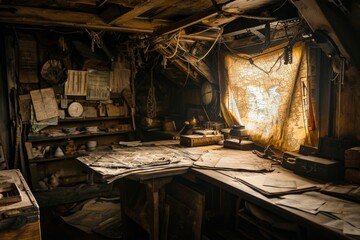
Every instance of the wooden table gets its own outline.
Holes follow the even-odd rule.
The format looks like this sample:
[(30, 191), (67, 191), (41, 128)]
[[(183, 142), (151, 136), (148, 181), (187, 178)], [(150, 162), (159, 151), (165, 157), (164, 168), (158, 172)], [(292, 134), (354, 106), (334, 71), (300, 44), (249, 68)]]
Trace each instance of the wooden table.
[[(162, 187), (171, 182), (174, 176), (184, 174), (188, 171), (189, 167), (181, 167), (183, 168), (178, 168), (159, 170), (143, 173), (139, 173), (128, 176), (119, 180), (120, 184), (120, 189), (122, 209), (122, 215), (124, 234), (124, 239), (128, 238), (127, 218), (129, 217), (145, 230), (145, 231), (149, 233), (149, 239), (154, 240), (158, 240), (160, 235), (159, 218), (159, 192)], [(132, 208), (131, 206), (132, 200), (128, 198), (131, 193), (133, 184), (131, 181), (139, 183), (145, 187), (146, 195), (146, 204)]]
[[(301, 225), (309, 229), (310, 234), (315, 234), (308, 239), (355, 239), (348, 235), (345, 235), (340, 231), (336, 229), (324, 226), (323, 224), (333, 219), (324, 215), (320, 214), (315, 215), (291, 208), (277, 205), (274, 202), (278, 199), (274, 198), (268, 198), (244, 184), (237, 181), (233, 178), (220, 172), (221, 171), (190, 168), (188, 174), (194, 179), (200, 179), (216, 186), (224, 190), (232, 193), (249, 202), (257, 205), (284, 218)], [(329, 196), (328, 197), (336, 200), (337, 198)], [(351, 202), (353, 204), (357, 204), (360, 209), (360, 204)], [(319, 235), (321, 238), (314, 237)]]
[[(149, 235), (149, 239), (156, 240), (160, 238), (159, 213), (159, 207), (160, 199), (159, 192), (164, 186), (172, 181), (174, 176), (183, 175), (196, 179), (200, 179), (223, 190), (227, 191), (247, 201), (263, 208), (271, 212), (311, 230), (308, 230), (320, 235), (322, 239), (353, 239), (338, 230), (326, 227), (323, 224), (333, 219), (322, 214), (315, 215), (287, 207), (276, 205), (274, 198), (268, 198), (244, 184), (237, 181), (232, 177), (219, 171), (185, 167), (156, 170), (140, 173), (134, 173), (118, 180), (120, 186), (120, 190), (122, 205), (122, 214), (124, 230), (124, 239), (128, 239), (127, 225), (128, 219), (131, 219), (145, 230)], [(143, 192), (140, 198), (135, 195), (136, 191)], [(144, 202), (139, 202), (143, 198)]]

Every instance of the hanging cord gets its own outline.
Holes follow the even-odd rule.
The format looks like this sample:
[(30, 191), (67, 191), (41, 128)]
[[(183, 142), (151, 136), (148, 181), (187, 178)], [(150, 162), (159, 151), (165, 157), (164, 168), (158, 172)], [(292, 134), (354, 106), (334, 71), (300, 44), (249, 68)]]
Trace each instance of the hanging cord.
[(217, 30), (219, 30), (220, 32), (221, 28), (217, 27), (209, 27), (201, 31), (188, 34), (187, 35), (189, 36), (198, 35), (214, 29)]
[(219, 32), (215, 40), (212, 45), (208, 50), (202, 57), (198, 58), (197, 57), (196, 63), (197, 63), (203, 60), (211, 51), (214, 47), (215, 45), (218, 41), (223, 32), (223, 28), (220, 28)]
[(103, 0), (103, 1), (96, 6), (96, 7), (100, 7), (104, 5), (108, 0)]
[(177, 32), (179, 33), (175, 36), (176, 42), (175, 50), (174, 50), (173, 54), (172, 54), (169, 56), (165, 56), (165, 58), (170, 59), (174, 57), (177, 53), (180, 39), (180, 32)]
[(95, 50), (95, 44), (96, 44), (98, 48), (102, 48), (103, 46), (102, 36), (104, 32), (102, 31), (98, 32), (100, 33), (93, 32), (95, 31), (90, 31), (86, 29), (85, 29), (88, 34), (90, 35), (91, 39), (91, 49), (93, 53)]
[[(224, 44), (227, 49), (238, 58), (249, 61), (249, 63), (257, 68), (269, 76), (271, 75), (269, 75), (272, 71), (272, 70), (280, 60), (280, 65), (281, 63), (281, 58), (283, 58), (285, 54), (287, 54), (286, 57), (288, 61), (288, 63), (292, 63), (292, 47), (294, 44), (298, 39), (301, 34), (302, 33), (299, 33), (291, 39), (289, 39), (287, 46), (276, 49), (273, 50), (268, 52), (262, 53), (250, 58), (251, 57), (244, 57), (237, 55), (238, 54), (225, 43)], [(265, 70), (255, 64), (254, 59), (267, 54), (280, 50), (280, 49), (284, 49), (284, 52), (278, 56), (278, 57), (274, 63), (267, 72), (266, 70)]]
[[(180, 31), (176, 34), (175, 35), (176, 43), (174, 52), (172, 54), (168, 56), (164, 55), (165, 60), (166, 59), (170, 59), (176, 56), (183, 60), (187, 62), (189, 60), (185, 59), (178, 54), (179, 50), (178, 52), (179, 47), (182, 51), (187, 52), (187, 50), (183, 48), (180, 44), (181, 37), (181, 33)], [(211, 51), (219, 40), (222, 35), (223, 31), (223, 28), (215, 28), (220, 30), (219, 31), (217, 36), (215, 40), (212, 44), (210, 48), (208, 50), (203, 56), (199, 57), (194, 57), (196, 60), (193, 62), (197, 63), (203, 60)], [(211, 28), (209, 28), (200, 32), (194, 33), (189, 35), (193, 35), (208, 31), (211, 29), (215, 29), (213, 27)], [(160, 48), (167, 49), (169, 46), (170, 48), (170, 43), (165, 46), (160, 45), (159, 44)]]
[(151, 69), (150, 78), (150, 87), (148, 92), (147, 101), (147, 117), (151, 118), (155, 118), (156, 116), (157, 106), (156, 102), (155, 89), (153, 79), (153, 75), (155, 64), (154, 65)]
[(184, 83), (179, 89), (179, 91), (183, 90), (187, 83), (189, 78), (190, 72), (190, 63), (187, 62), (187, 73), (186, 78)]

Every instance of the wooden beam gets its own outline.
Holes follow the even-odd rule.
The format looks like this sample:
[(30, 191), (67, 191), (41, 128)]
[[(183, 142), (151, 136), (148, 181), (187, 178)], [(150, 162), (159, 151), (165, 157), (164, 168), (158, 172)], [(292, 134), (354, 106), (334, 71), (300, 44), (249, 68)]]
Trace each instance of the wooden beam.
[[(226, 37), (225, 39), (227, 46), (228, 46), (232, 49), (236, 49), (244, 52), (247, 48), (251, 48), (262, 44), (264, 43), (263, 39), (262, 41), (258, 38), (254, 39), (253, 35), (238, 39), (236, 39), (235, 34), (234, 36)], [(276, 29), (275, 31), (275, 25), (272, 29), (271, 27), (271, 32), (270, 34), (272, 39), (271, 42), (281, 42), (285, 40), (288, 41), (287, 37), (291, 36), (295, 36), (298, 32), (302, 30), (300, 25), (292, 25), (288, 26), (287, 30), (283, 29)], [(256, 31), (264, 31), (264, 25), (253, 28)], [(247, 32), (249, 30), (243, 29), (239, 34)]]
[(122, 24), (127, 22), (134, 18), (135, 18), (148, 11), (158, 6), (164, 6), (172, 4), (177, 1), (175, 0), (150, 0), (143, 3), (136, 5), (133, 9), (122, 15), (113, 20), (110, 24)]
[(218, 13), (218, 9), (214, 7), (210, 7), (204, 11), (184, 19), (174, 23), (168, 26), (160, 28), (160, 29), (154, 31), (153, 35), (156, 36), (168, 34), (172, 33), (198, 23), (204, 20), (217, 15)]
[(152, 33), (154, 29), (169, 24), (169, 22), (161, 20), (137, 19), (133, 19), (125, 24), (118, 24), (110, 25), (106, 23), (95, 14), (79, 12), (59, 10), (39, 8), (35, 7), (28, 7), (8, 5), (0, 5), (0, 9), (11, 9), (14, 11), (1, 11), (0, 22), (4, 23), (47, 26), (59, 26), (94, 29), (99, 30), (120, 31), (134, 33)]
[(352, 30), (350, 25), (339, 9), (338, 9), (330, 3), (326, 1), (312, 0), (292, 0), (292, 2), (296, 7), (307, 22), (313, 31), (318, 30), (326, 31), (329, 37), (334, 41), (342, 55), (349, 60), (351, 59), (360, 70), (360, 48), (357, 37), (353, 34), (355, 30)]
[[(186, 74), (188, 74), (190, 78), (194, 80), (195, 85), (199, 85), (202, 83), (202, 79), (200, 74), (196, 71), (194, 71), (190, 63), (190, 66), (189, 67), (186, 63), (179, 59), (175, 57), (175, 58), (168, 60), (170, 61), (180, 70)], [(167, 56), (169, 56), (173, 53), (164, 47), (158, 47), (157, 50), (160, 54)]]

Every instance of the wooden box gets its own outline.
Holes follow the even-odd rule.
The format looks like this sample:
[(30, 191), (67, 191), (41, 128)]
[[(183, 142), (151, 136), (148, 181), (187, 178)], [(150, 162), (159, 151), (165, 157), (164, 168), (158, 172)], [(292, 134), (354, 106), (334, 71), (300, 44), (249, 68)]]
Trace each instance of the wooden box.
[(316, 179), (322, 181), (332, 181), (341, 179), (343, 176), (343, 166), (342, 162), (327, 159), (318, 157), (310, 156), (302, 156), (300, 157), (296, 157), (296, 162), (294, 172), (305, 177)]
[(358, 184), (360, 184), (360, 170), (358, 169), (349, 168), (345, 169), (345, 180), (351, 183)]
[(299, 154), (305, 155), (308, 156), (308, 155), (312, 156), (316, 156), (318, 153), (318, 148), (316, 147), (304, 145), (300, 145)]
[[(5, 194), (1, 197), (4, 201), (0, 202), (0, 239), (5, 240), (21, 239), (22, 240), (35, 240), (41, 239), (40, 226), (40, 218), (39, 207), (25, 180), (22, 176), (20, 171), (15, 169), (11, 170), (4, 170), (0, 171), (0, 183), (11, 187), (13, 194)], [(9, 188), (3, 188), (4, 191), (8, 191)]]
[(224, 148), (237, 149), (245, 151), (249, 151), (254, 149), (255, 147), (254, 143), (252, 141), (248, 140), (241, 140), (240, 144), (239, 141), (239, 139), (235, 139), (231, 138), (233, 139), (225, 139), (224, 142)]
[(219, 141), (223, 140), (223, 135), (181, 135), (180, 138), (180, 144), (186, 146), (191, 147), (200, 146), (204, 146), (208, 145), (217, 144), (219, 143)]
[(299, 157), (303, 156), (302, 154), (290, 152), (285, 152), (283, 155), (282, 161), (281, 163), (282, 167), (293, 171), (295, 170), (296, 162), (296, 158)]
[(360, 169), (360, 147), (355, 147), (353, 148), (347, 149), (345, 152), (345, 159), (344, 164), (346, 168), (353, 168)]
[(343, 161), (345, 157), (345, 150), (356, 146), (353, 140), (344, 140), (333, 138), (327, 137), (323, 137), (319, 139), (318, 155), (322, 157), (334, 159)]

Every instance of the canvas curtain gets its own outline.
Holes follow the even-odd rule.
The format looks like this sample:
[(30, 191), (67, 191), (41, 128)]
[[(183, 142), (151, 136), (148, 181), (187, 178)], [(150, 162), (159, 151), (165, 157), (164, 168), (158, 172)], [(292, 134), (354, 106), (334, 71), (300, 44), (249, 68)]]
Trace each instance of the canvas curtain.
[(280, 47), (276, 49), (272, 49), (267, 53), (256, 56), (243, 56), (231, 54), (224, 55), (224, 60), (220, 60), (218, 66), (224, 70), (220, 76), (221, 107), (224, 118), (228, 125), (239, 123), (244, 124), (252, 140), (264, 146), (270, 144), (284, 151), (295, 151), (299, 149), (300, 144), (306, 144), (311, 145), (314, 140), (314, 133), (309, 131), (315, 129), (314, 116), (313, 108), (310, 102), (310, 93), (307, 69), (307, 54), (304, 44), (296, 44), (292, 50), (292, 63), (285, 65), (283, 55), (284, 49)]

